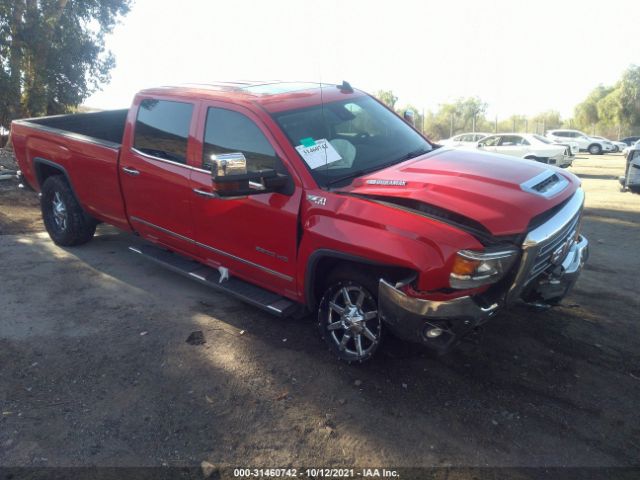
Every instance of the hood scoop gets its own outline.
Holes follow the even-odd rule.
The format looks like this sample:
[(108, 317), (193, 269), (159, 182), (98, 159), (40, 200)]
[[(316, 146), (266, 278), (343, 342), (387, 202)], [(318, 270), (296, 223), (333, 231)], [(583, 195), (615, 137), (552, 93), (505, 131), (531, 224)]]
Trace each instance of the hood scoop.
[(520, 186), (523, 191), (549, 198), (555, 195), (565, 189), (569, 183), (567, 179), (550, 170), (542, 173), (521, 184)]

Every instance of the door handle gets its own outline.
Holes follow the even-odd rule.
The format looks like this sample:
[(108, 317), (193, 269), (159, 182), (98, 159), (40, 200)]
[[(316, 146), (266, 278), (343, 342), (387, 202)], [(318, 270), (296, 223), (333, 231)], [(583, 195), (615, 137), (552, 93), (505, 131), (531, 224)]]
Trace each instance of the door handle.
[(212, 198), (218, 198), (218, 196), (216, 193), (204, 191), (194, 187), (193, 192), (196, 194), (203, 197)]
[(123, 170), (126, 173), (130, 175), (136, 176), (140, 174), (141, 173), (137, 170), (133, 168), (129, 167), (123, 167), (122, 171)]

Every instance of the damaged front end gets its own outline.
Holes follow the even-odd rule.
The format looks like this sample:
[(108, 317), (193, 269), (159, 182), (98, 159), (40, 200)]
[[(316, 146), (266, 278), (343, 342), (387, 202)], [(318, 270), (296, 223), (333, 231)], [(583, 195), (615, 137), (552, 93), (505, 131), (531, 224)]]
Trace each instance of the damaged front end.
[(511, 268), (511, 275), (491, 288), (491, 294), (465, 296), (443, 301), (434, 301), (408, 295), (400, 282), (393, 285), (381, 278), (378, 291), (379, 312), (387, 327), (397, 336), (406, 340), (424, 344), (439, 353), (445, 353), (462, 338), (476, 329), (497, 313), (502, 308), (520, 302), (538, 305), (555, 305), (563, 299), (574, 285), (589, 254), (587, 239), (579, 233), (584, 197), (583, 189), (578, 189), (574, 195), (550, 218), (527, 233), (522, 243), (519, 262)]

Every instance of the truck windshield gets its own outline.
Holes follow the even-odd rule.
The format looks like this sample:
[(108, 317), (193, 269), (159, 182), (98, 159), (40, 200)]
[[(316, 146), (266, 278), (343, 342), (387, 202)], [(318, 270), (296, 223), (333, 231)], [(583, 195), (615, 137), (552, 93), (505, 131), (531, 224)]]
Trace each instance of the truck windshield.
[(400, 118), (371, 97), (365, 96), (296, 110), (273, 113), (274, 120), (278, 123), (300, 155), (316, 181), (320, 187), (344, 186), (356, 177), (414, 157), (432, 150), (432, 145)]

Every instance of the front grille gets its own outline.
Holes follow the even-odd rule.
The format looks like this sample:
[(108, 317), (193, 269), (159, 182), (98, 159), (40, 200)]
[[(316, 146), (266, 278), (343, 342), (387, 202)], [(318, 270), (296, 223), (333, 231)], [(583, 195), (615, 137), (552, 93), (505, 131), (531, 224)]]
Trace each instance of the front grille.
[(557, 234), (540, 245), (528, 277), (528, 281), (536, 277), (546, 269), (551, 266), (551, 259), (554, 252), (566, 241), (574, 238), (580, 221), (581, 212), (578, 212)]

